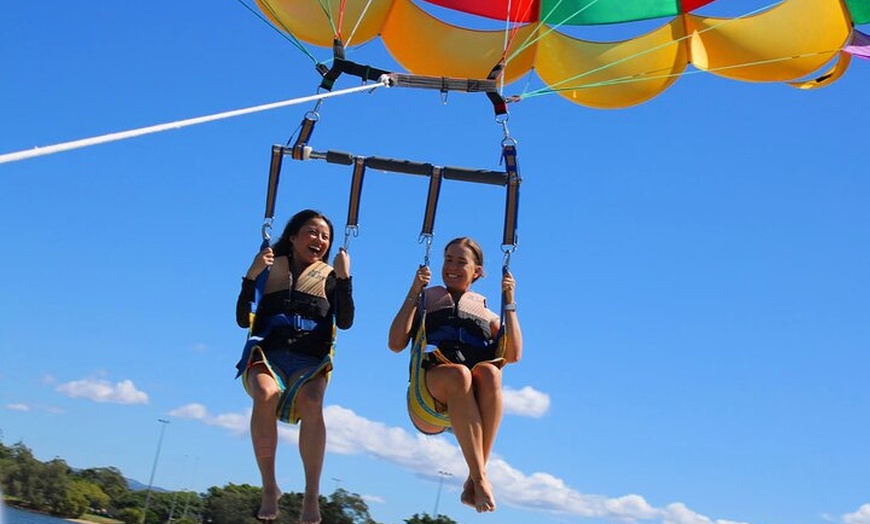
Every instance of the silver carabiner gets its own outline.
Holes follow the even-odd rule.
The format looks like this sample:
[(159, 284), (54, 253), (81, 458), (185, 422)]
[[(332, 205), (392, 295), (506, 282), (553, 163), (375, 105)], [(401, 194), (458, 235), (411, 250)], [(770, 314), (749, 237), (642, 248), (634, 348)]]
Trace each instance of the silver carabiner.
[(359, 233), (359, 229), (358, 226), (346, 226), (343, 247), (345, 251), (348, 251), (351, 236), (352, 237), (358, 237)]
[(271, 239), (271, 234), (273, 222), (273, 218), (265, 218), (261, 230), (261, 234), (264, 242), (269, 242)]
[(428, 267), (430, 264), (430, 255), (433, 238), (433, 234), (422, 233), (418, 239), (418, 243), (426, 242), (426, 247), (424, 257), (424, 265)]

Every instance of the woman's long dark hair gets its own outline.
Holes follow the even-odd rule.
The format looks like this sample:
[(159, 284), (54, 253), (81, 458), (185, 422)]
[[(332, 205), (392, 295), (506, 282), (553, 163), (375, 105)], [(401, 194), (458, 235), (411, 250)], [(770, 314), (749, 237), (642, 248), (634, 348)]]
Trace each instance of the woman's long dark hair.
[(318, 218), (323, 220), (328, 224), (330, 239), (330, 244), (323, 257), (324, 261), (328, 263), (330, 252), (334, 239), (334, 235), (333, 224), (327, 216), (318, 211), (311, 209), (305, 209), (293, 215), (286, 225), (280, 237), (272, 246), (273, 252), (275, 256), (287, 256), (292, 258), (293, 247), (290, 237), (298, 234), (300, 230), (309, 220)]

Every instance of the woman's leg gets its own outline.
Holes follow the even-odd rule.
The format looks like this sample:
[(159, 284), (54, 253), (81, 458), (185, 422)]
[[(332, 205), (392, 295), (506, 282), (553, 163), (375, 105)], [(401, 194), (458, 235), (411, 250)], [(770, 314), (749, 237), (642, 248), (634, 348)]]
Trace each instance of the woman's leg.
[(248, 389), (253, 401), (253, 405), (250, 423), (250, 429), (254, 453), (261, 476), (262, 486), (262, 497), (260, 509), (257, 514), (257, 518), (263, 520), (274, 520), (278, 514), (278, 500), (281, 495), (276, 478), (275, 465), (277, 442), (277, 428), (276, 409), (280, 394), (279, 386), (263, 364), (253, 366), (247, 373), (248, 381)]
[[(472, 369), (472, 385), (481, 419), (482, 427), (482, 445), (484, 468), (488, 462), (499, 427), (503, 409), (502, 390), (502, 374), (500, 368), (488, 363), (480, 363)], [(471, 505), (473, 494), (473, 484), (470, 477), (465, 483), (461, 499), (463, 503)]]
[(473, 483), (474, 495), (474, 506), (478, 512), (493, 511), (495, 507), (494, 497), (486, 474), (483, 447), (483, 431), (481, 417), (474, 395), (471, 372), (463, 365), (443, 364), (427, 370), (426, 381), (431, 394), (440, 402), (446, 405), (452, 428), (469, 468), (469, 476)]
[(320, 374), (310, 380), (302, 386), (297, 394), (297, 409), (300, 416), (299, 449), (303, 465), (305, 477), (305, 489), (300, 520), (301, 524), (318, 524), (321, 520), (319, 505), (319, 491), (320, 479), (325, 455), (326, 433), (325, 423), (323, 415), (323, 401), (327, 383), (325, 376)]

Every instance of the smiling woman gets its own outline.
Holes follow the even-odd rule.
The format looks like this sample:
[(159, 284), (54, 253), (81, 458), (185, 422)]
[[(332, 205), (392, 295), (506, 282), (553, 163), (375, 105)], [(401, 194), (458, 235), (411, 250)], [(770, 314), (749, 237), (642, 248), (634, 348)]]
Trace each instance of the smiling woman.
[[(327, 265), (333, 234), (332, 222), (324, 215), (309, 208), (298, 213), (291, 218), (277, 242), (271, 247), (265, 247), (257, 255), (245, 275), (237, 303), (237, 324), (249, 329), (250, 336), (237, 367), (245, 389), (252, 398), (251, 433), (255, 456), (262, 477), (263, 493), (258, 518), (267, 521), (276, 520), (281, 493), (276, 476), (277, 420), (300, 424), (299, 447), (305, 473), (305, 490), (300, 523), (311, 524), (320, 523), (319, 486), (325, 451), (326, 431), (323, 413), (323, 400), (331, 370), (335, 328), (348, 329), (353, 324), (354, 308), (352, 295), (349, 257), (344, 248), (335, 256), (334, 268)], [(251, 310), (254, 302), (258, 302), (255, 313)]]
[(496, 504), (486, 467), (500, 423), (503, 409), (501, 369), (506, 363), (518, 362), (522, 354), (522, 338), (514, 300), (515, 280), (505, 267), (502, 279), (503, 306), (502, 317), (487, 309), (485, 297), (470, 290), (472, 284), (483, 276), (483, 251), (477, 242), (466, 236), (450, 241), (445, 248), (442, 272), (443, 286), (428, 287), (432, 274), (427, 266), (418, 267), (409, 291), (390, 327), (389, 348), (399, 353), (413, 340), (411, 352), (411, 378), (408, 393), (408, 411), (414, 425), (422, 433), (432, 435), (451, 429), (456, 436), (469, 470), (460, 498), (461, 502), (481, 512), (495, 511)]

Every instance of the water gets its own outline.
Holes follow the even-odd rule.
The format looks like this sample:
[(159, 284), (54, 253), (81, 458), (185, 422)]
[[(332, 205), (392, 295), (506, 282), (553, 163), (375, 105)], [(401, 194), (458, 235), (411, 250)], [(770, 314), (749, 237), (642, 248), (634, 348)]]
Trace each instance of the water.
[(66, 520), (42, 514), (29, 512), (10, 507), (2, 507), (2, 516), (0, 516), (0, 523), (5, 524), (71, 524)]

